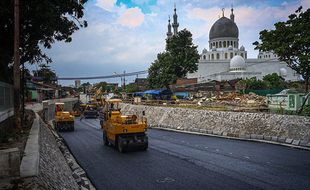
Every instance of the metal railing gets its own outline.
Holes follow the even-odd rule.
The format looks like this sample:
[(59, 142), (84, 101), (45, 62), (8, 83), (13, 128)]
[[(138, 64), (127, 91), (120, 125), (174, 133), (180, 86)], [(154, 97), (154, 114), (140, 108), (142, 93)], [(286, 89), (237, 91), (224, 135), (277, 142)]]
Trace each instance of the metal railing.
[(14, 107), (14, 106), (13, 100), (14, 96), (13, 92), (14, 94), (13, 86), (7, 83), (1, 82), (0, 80), (0, 111), (3, 111)]

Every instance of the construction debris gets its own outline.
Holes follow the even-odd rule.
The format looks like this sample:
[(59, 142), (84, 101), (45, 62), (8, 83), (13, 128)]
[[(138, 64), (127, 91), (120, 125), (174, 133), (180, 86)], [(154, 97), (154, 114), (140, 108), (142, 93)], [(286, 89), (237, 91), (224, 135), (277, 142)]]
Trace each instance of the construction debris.
[(253, 93), (247, 94), (240, 94), (233, 92), (232, 93), (222, 94), (209, 98), (203, 97), (198, 100), (197, 104), (200, 106), (204, 106), (215, 107), (220, 106), (218, 107), (223, 107), (223, 106), (229, 109), (229, 110), (240, 111), (243, 109), (241, 108), (248, 110), (248, 108), (263, 109), (267, 108), (267, 104), (266, 97), (262, 96), (259, 96)]

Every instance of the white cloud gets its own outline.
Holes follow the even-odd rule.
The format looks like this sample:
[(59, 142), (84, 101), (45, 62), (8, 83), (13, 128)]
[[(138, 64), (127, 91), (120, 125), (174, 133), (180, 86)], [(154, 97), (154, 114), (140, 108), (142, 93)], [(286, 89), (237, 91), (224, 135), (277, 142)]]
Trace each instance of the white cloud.
[(142, 9), (136, 8), (131, 8), (127, 9), (123, 12), (121, 12), (119, 17), (117, 21), (117, 23), (121, 24), (121, 25), (133, 28), (136, 27), (140, 26), (143, 23), (144, 19), (144, 15), (141, 10)]
[(109, 12), (113, 11), (114, 8), (116, 3), (116, 0), (97, 0), (96, 6), (97, 6), (107, 11), (111, 11)]
[(210, 19), (211, 19), (215, 20), (221, 12), (220, 13), (220, 8), (216, 7), (210, 8), (211, 9), (206, 9), (194, 7), (192, 9), (190, 6), (187, 12), (187, 17), (190, 19), (197, 19), (205, 21), (210, 21)]

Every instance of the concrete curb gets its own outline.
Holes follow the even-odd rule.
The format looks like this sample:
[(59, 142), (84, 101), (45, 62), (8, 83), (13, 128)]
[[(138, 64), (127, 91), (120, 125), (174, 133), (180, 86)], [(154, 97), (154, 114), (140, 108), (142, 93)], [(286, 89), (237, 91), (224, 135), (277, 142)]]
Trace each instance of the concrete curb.
[[(257, 135), (253, 134), (249, 135), (245, 135), (231, 134), (231, 136), (228, 136), (229, 134), (225, 132), (220, 132), (216, 131), (215, 133), (214, 130), (212, 135), (211, 131), (205, 131), (210, 133), (204, 133), (192, 131), (188, 131), (175, 129), (172, 129), (166, 126), (164, 127), (150, 126), (150, 128), (161, 130), (177, 132), (183, 133), (190, 134), (198, 135), (215, 137), (222, 138), (237, 140), (248, 141), (265, 143), (277, 145), (285, 146), (287, 147), (310, 151), (310, 147), (310, 142), (306, 143), (308, 147), (296, 145), (298, 144), (302, 141), (298, 140), (294, 140), (290, 139), (286, 141), (286, 138), (280, 137), (279, 138), (273, 137), (272, 138), (268, 136), (264, 137), (263, 135)], [(243, 138), (238, 137), (236, 136), (240, 136)], [(273, 139), (275, 140), (277, 141), (273, 141)], [(277, 139), (281, 139), (280, 141)], [(264, 140), (265, 137), (266, 139)]]
[(39, 173), (39, 137), (40, 127), (39, 116), (36, 112), (35, 114), (35, 118), (29, 134), (24, 153), (20, 167), (20, 176), (23, 178), (37, 176)]

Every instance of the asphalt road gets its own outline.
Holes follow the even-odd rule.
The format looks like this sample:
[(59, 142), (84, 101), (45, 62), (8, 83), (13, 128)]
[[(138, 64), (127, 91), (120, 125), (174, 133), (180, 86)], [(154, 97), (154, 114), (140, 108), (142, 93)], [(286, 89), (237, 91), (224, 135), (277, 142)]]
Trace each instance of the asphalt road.
[(195, 135), (150, 129), (148, 130), (149, 140), (149, 149), (146, 151), (135, 151), (122, 154), (112, 147), (107, 147), (103, 145), (102, 136), (102, 132), (99, 128), (99, 121), (94, 119), (86, 119), (81, 122), (77, 119), (75, 123), (75, 132), (65, 132), (60, 134), (67, 143), (71, 151), (77, 160), (84, 169), (97, 189), (141, 189), (145, 190), (160, 189), (184, 189), (188, 190), (201, 189), (299, 189), (310, 189), (310, 151), (306, 151), (287, 147), (269, 144)]

